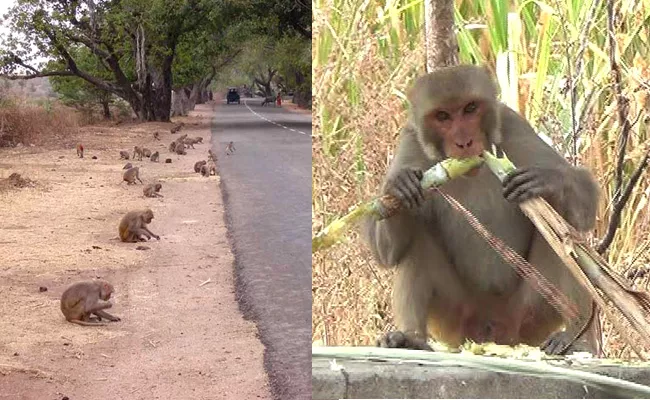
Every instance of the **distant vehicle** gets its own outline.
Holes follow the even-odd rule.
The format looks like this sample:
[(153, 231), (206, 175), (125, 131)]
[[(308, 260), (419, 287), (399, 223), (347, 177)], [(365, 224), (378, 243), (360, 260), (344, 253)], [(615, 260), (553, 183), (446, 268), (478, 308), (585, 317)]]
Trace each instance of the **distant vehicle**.
[(230, 88), (227, 94), (227, 104), (234, 103), (240, 104), (240, 96), (236, 88)]

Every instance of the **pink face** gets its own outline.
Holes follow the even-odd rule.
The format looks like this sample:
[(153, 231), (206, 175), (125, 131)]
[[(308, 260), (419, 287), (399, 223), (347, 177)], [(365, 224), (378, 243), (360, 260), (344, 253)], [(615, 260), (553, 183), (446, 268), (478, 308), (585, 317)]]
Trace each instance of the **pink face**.
[(487, 144), (486, 134), (481, 130), (481, 122), (486, 110), (486, 105), (484, 101), (478, 100), (469, 100), (465, 99), (459, 102), (452, 103), (436, 108), (426, 115), (425, 120), (425, 124), (429, 132), (438, 136), (438, 141), (442, 146), (442, 150), (446, 156), (453, 158), (464, 158), (481, 155)]

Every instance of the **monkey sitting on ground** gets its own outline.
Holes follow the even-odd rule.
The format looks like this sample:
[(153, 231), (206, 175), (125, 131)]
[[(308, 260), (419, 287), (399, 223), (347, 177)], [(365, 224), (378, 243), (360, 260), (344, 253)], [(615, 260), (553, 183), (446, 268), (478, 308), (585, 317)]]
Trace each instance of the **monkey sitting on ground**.
[(230, 155), (230, 154), (234, 153), (235, 149), (233, 141), (231, 141), (227, 144), (226, 149), (226, 155)]
[(174, 152), (175, 152), (176, 145), (177, 143), (176, 141), (172, 141), (169, 146), (169, 151), (173, 153)]
[(192, 148), (194, 148), (194, 144), (200, 143), (202, 142), (202, 138), (201, 137), (198, 137), (194, 138), (188, 138), (184, 139), (183, 143), (188, 146)]
[(124, 159), (129, 160), (130, 156), (130, 154), (126, 151), (120, 151), (120, 159)]
[(159, 131), (158, 133), (157, 131), (153, 133), (153, 136), (155, 140), (161, 140), (160, 137)]
[(123, 181), (126, 181), (128, 185), (133, 184), (135, 184), (136, 178), (141, 183), (143, 184), (139, 176), (139, 167), (132, 167), (130, 168), (124, 172), (123, 177)]
[(152, 154), (151, 150), (147, 148), (142, 148), (142, 155), (145, 157), (149, 158)]
[(175, 148), (175, 153), (179, 155), (186, 155), (187, 153), (185, 149), (185, 145), (181, 142), (177, 142)]
[(96, 315), (100, 321), (104, 319), (111, 321), (120, 321), (120, 318), (112, 315), (103, 310), (113, 307), (109, 300), (114, 290), (113, 286), (107, 281), (98, 279), (98, 280), (78, 282), (73, 284), (64, 291), (61, 298), (60, 305), (61, 310), (67, 321), (84, 326), (103, 326), (107, 324), (99, 322), (94, 322), (90, 319), (92, 314)]
[(130, 163), (128, 163), (124, 165), (123, 170), (129, 169), (133, 167), (134, 166)]
[(208, 151), (208, 161), (211, 161), (216, 162), (217, 158), (215, 154), (214, 153), (210, 148)]
[(137, 155), (138, 159), (138, 160), (142, 160), (143, 154), (142, 148), (138, 146), (134, 146), (133, 159), (135, 160)]
[(150, 161), (154, 162), (158, 162), (159, 160), (159, 152), (157, 151), (152, 154), (151, 153)]
[(76, 147), (77, 154), (79, 158), (83, 158), (83, 154), (84, 150), (83, 144), (79, 143)]
[(171, 128), (170, 132), (173, 134), (174, 134), (180, 131), (184, 124), (182, 121), (181, 123), (177, 125), (172, 128)]
[(202, 176), (207, 177), (211, 176), (212, 174), (216, 175), (216, 164), (212, 161), (208, 161), (208, 162), (200, 167), (200, 172)]
[(206, 164), (206, 161), (204, 160), (200, 160), (202, 161), (197, 161), (194, 165), (194, 170), (197, 174), (198, 173), (201, 171), (201, 167)]
[[(409, 122), (402, 131), (396, 153), (385, 178), (382, 191), (400, 200), (405, 209), (399, 214), (382, 221), (368, 217), (364, 222), (364, 235), (376, 260), (384, 266), (397, 266), (393, 291), (393, 308), (398, 331), (388, 333), (377, 342), (380, 346), (430, 349), (426, 342), (428, 336), (453, 346), (460, 345), (468, 339), (481, 343), (540, 345), (549, 354), (561, 354), (586, 350), (598, 356), (600, 352), (600, 328), (595, 306), (589, 294), (581, 287), (531, 222), (519, 209), (519, 203), (539, 196), (545, 199), (571, 224), (579, 231), (591, 230), (595, 223), (599, 192), (595, 180), (587, 170), (573, 167), (539, 137), (524, 118), (497, 100), (497, 88), (487, 69), (467, 65), (440, 69), (417, 80), (408, 95), (411, 106)], [(462, 158), (479, 155), (494, 144), (502, 149), (518, 168), (501, 183), (485, 164), (439, 188), (456, 199), (490, 231), (528, 261), (577, 306), (579, 318), (567, 321), (536, 291), (438, 194), (426, 195), (419, 182), (424, 171), (446, 158)]]
[(134, 242), (150, 240), (153, 237), (160, 241), (160, 237), (149, 230), (147, 226), (153, 220), (153, 213), (151, 209), (147, 209), (140, 211), (132, 211), (127, 213), (122, 219), (118, 228), (120, 238), (122, 242)]
[(161, 190), (162, 186), (159, 182), (155, 184), (150, 184), (144, 187), (143, 190), (145, 197), (152, 197), (150, 198), (159, 197), (164, 197), (163, 195), (159, 194), (160, 189)]

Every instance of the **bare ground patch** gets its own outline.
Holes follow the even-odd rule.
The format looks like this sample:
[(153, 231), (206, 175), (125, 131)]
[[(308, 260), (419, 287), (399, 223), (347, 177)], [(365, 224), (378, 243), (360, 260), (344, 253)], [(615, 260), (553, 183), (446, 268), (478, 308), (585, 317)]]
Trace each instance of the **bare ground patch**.
[[(181, 133), (205, 138), (184, 156), (168, 154), (167, 147), (179, 134), (170, 134), (171, 123), (127, 124), (83, 127), (78, 137), (58, 146), (0, 149), (0, 298), (0, 316), (0, 398), (53, 399), (68, 396), (72, 399), (105, 397), (131, 399), (176, 398), (209, 399), (224, 398), (270, 398), (262, 361), (263, 350), (253, 323), (244, 321), (237, 308), (232, 279), (232, 256), (226, 238), (222, 199), (218, 186), (219, 177), (203, 178), (193, 172), (194, 161), (207, 158), (210, 141), (211, 106), (202, 105), (188, 117), (173, 120), (186, 122)], [(123, 320), (105, 327), (82, 327), (67, 323), (59, 309), (59, 296), (69, 283), (100, 276), (114, 283), (116, 291), (112, 312)], [(150, 250), (138, 251), (135, 245), (117, 241), (117, 224), (126, 211), (150, 207), (155, 217), (150, 227), (162, 240), (144, 243)], [(144, 198), (141, 184), (127, 186), (121, 179), (124, 160), (119, 160), (119, 150), (132, 151), (135, 144), (160, 152), (161, 163), (128, 160), (140, 168), (143, 183), (162, 182), (164, 199)], [(16, 182), (15, 172), (31, 184), (3, 189), (3, 182)], [(75, 143), (80, 140), (86, 149), (84, 159), (76, 158)], [(154, 140), (153, 131), (160, 132), (161, 141)], [(165, 158), (172, 158), (172, 164), (164, 164)]]

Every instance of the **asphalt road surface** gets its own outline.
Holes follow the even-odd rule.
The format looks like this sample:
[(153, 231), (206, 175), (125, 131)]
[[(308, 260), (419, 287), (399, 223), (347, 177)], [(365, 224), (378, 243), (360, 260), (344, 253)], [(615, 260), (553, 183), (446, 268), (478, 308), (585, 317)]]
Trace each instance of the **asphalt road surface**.
[[(235, 271), (238, 300), (245, 316), (256, 321), (265, 348), (264, 361), (275, 399), (311, 399), (311, 144), (311, 115), (291, 112), (272, 105), (261, 107), (262, 99), (242, 99), (242, 104), (223, 104), (217, 107), (213, 131), (213, 150), (216, 154), (231, 239), (236, 262)], [(233, 155), (225, 156), (225, 146), (232, 140), (236, 150)]]

